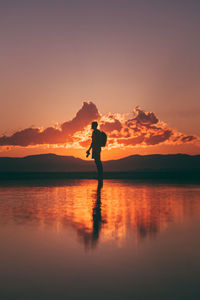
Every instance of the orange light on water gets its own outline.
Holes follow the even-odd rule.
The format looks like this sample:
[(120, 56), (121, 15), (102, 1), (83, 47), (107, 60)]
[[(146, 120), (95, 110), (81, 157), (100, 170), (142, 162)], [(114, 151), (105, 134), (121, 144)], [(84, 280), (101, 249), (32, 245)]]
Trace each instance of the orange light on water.
[[(117, 242), (120, 247), (128, 236), (132, 236), (134, 241), (138, 242), (146, 238), (151, 238), (164, 231), (169, 227), (170, 223), (181, 223), (186, 218), (190, 217), (200, 210), (200, 206), (194, 193), (190, 195), (190, 202), (184, 194), (184, 187), (139, 184), (129, 181), (105, 181), (102, 189), (98, 188), (96, 181), (91, 180), (78, 181), (68, 181), (58, 186), (45, 186), (0, 188), (1, 195), (10, 195), (7, 200), (1, 203), (1, 208), (0, 212), (1, 222), (13, 221), (17, 224), (22, 224), (35, 223), (42, 229), (50, 226), (58, 233), (66, 229), (71, 229), (76, 232), (78, 239), (88, 247), (96, 245), (98, 241), (105, 242), (113, 240)], [(26, 193), (26, 201), (20, 202), (21, 197)]]

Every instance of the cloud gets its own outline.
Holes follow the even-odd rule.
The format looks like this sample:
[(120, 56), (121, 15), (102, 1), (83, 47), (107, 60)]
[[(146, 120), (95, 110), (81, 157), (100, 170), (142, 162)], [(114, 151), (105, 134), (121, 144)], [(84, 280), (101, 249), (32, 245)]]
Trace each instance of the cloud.
[(144, 140), (147, 145), (156, 145), (163, 142), (167, 140), (169, 140), (169, 139), (173, 133), (172, 132), (171, 130), (164, 130), (166, 131), (162, 131), (164, 132), (160, 134), (152, 134)]
[(62, 124), (61, 127), (63, 133), (73, 135), (75, 132), (80, 131), (86, 126), (92, 122), (92, 121), (97, 120), (100, 118), (100, 115), (97, 108), (95, 104), (91, 102), (83, 102), (83, 106), (82, 107), (77, 113), (75, 117), (70, 121), (68, 121)]
[(181, 140), (183, 143), (186, 142), (190, 142), (196, 139), (196, 137), (191, 135), (187, 136), (183, 136), (181, 139)]
[(91, 102), (83, 102), (83, 106), (77, 113), (75, 117), (71, 120), (61, 124), (60, 128), (51, 127), (45, 128), (47, 129), (42, 130), (38, 128), (28, 128), (17, 132), (10, 136), (4, 136), (0, 137), (0, 146), (7, 145), (24, 146), (44, 144), (56, 144), (69, 142), (73, 142), (73, 134), (81, 130), (90, 123), (94, 120), (97, 120), (101, 117), (95, 104)]
[(112, 121), (110, 122), (105, 122), (105, 121), (101, 123), (100, 128), (100, 130), (107, 131), (105, 132), (109, 133), (115, 130), (120, 131), (122, 129), (122, 125), (120, 121), (116, 119), (110, 118)]
[(122, 138), (120, 139), (120, 143), (122, 143), (124, 145), (129, 145), (134, 146), (140, 144), (144, 141), (145, 137), (143, 133), (142, 135), (136, 136), (138, 137), (126, 138)]
[(136, 107), (134, 111), (136, 113), (136, 117), (131, 120), (129, 120), (129, 122), (130, 124), (130, 121), (134, 121), (136, 124), (144, 126), (148, 126), (147, 127), (153, 124), (157, 124), (159, 121), (160, 120), (156, 117), (155, 113), (151, 112), (145, 112), (138, 107)]
[(0, 146), (19, 146), (24, 147), (36, 145), (55, 144), (66, 145), (72, 147), (87, 147), (91, 141), (91, 130), (90, 125), (93, 120), (98, 120), (100, 129), (106, 132), (108, 137), (108, 142), (109, 148), (124, 147), (133, 147), (140, 145), (147, 147), (157, 145), (163, 143), (173, 145), (189, 143), (193, 143), (199, 141), (199, 137), (192, 135), (186, 135), (175, 129), (169, 128), (167, 124), (161, 121), (154, 112), (146, 112), (137, 106), (133, 111), (133, 117), (129, 118), (122, 114), (114, 114), (110, 113), (106, 115), (101, 116), (95, 104), (91, 102), (83, 102), (82, 106), (73, 119), (65, 122), (58, 127), (54, 126), (48, 127), (46, 129), (34, 128), (27, 128), (23, 130), (15, 132), (13, 135), (0, 137)]
[(199, 140), (199, 137), (192, 135), (185, 135), (179, 132), (175, 129), (169, 128), (167, 124), (159, 120), (159, 119), (154, 112), (146, 112), (137, 106), (133, 111), (134, 117), (126, 119), (123, 115), (111, 114), (102, 122), (101, 128), (107, 132), (108, 136), (108, 141), (116, 147), (116, 144), (126, 146), (133, 147), (137, 145), (147, 146), (151, 146), (156, 145), (163, 143), (170, 144), (182, 144), (192, 142)]

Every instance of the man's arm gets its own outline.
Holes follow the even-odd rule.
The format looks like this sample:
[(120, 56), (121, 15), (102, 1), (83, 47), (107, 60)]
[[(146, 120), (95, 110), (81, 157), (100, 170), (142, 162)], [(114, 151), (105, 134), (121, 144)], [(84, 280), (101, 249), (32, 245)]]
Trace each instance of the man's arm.
[(92, 142), (89, 148), (86, 152), (86, 156), (87, 158), (90, 154), (90, 151), (92, 147)]
[(90, 151), (93, 147), (94, 137), (92, 134), (92, 140), (91, 144), (89, 148), (86, 152), (86, 156), (87, 158), (90, 154)]

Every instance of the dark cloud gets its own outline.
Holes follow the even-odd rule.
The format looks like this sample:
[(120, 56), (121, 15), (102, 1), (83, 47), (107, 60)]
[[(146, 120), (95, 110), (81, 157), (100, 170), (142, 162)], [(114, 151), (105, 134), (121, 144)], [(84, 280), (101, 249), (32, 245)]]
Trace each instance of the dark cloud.
[(97, 108), (95, 104), (91, 102), (83, 102), (83, 106), (82, 107), (77, 113), (75, 117), (70, 121), (68, 121), (64, 123), (61, 125), (62, 131), (65, 134), (69, 134), (71, 135), (78, 131), (81, 131), (86, 126), (94, 120), (98, 120), (100, 117), (100, 115)]
[(116, 119), (111, 122), (103, 122), (100, 127), (100, 129), (107, 132), (108, 133), (109, 133), (115, 130), (120, 131), (122, 129), (122, 125), (120, 121)]
[(137, 113), (137, 115), (134, 120), (138, 123), (144, 126), (155, 124), (159, 122), (159, 120), (153, 112), (145, 112), (139, 108), (136, 108), (135, 110)]
[(190, 142), (197, 139), (196, 138), (196, 137), (191, 135), (189, 136), (183, 136), (181, 139), (181, 140), (183, 143)]
[(152, 124), (156, 124), (160, 121), (159, 120), (153, 112), (145, 112), (141, 109), (138, 107), (137, 106), (135, 110), (136, 116), (136, 117), (132, 119), (127, 120), (126, 125), (136, 131), (138, 131), (138, 127), (142, 126), (150, 128)]
[(144, 141), (145, 137), (145, 135), (143, 134), (141, 135), (136, 137), (128, 138), (123, 138), (119, 139), (119, 143), (121, 143), (125, 145), (125, 146), (128, 145), (134, 146), (140, 144)]
[(146, 137), (144, 140), (147, 145), (156, 145), (161, 143), (167, 140), (171, 137), (172, 133), (172, 131), (170, 130), (165, 130), (167, 131), (163, 131), (163, 133), (159, 134), (151, 134), (150, 137)]
[(62, 124), (60, 129), (55, 128), (53, 127), (49, 127), (41, 131), (39, 128), (28, 128), (17, 132), (10, 136), (2, 136), (0, 139), (0, 145), (12, 145), (25, 146), (43, 144), (53, 144), (70, 142), (74, 141), (72, 137), (74, 133), (81, 130), (90, 123), (94, 120), (98, 120), (100, 117), (98, 110), (94, 103), (90, 102), (83, 102), (82, 108), (78, 111), (76, 115), (73, 119)]
[(37, 144), (39, 140), (39, 136), (40, 134), (39, 129), (30, 128), (26, 128), (28, 129), (25, 129), (15, 133), (11, 136), (10, 137), (4, 136), (0, 138), (0, 145), (15, 145), (26, 146), (30, 145)]

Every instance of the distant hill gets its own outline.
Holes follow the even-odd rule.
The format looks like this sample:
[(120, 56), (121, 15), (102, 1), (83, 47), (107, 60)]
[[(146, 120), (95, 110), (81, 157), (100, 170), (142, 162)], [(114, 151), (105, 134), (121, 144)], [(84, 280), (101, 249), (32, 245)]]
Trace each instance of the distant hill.
[[(120, 159), (116, 160), (112, 160), (103, 162), (104, 170), (106, 172), (150, 172), (157, 171), (200, 171), (200, 155), (192, 156), (184, 154), (171, 154), (167, 155), (147, 155), (143, 156), (139, 155), (134, 155), (130, 156)], [(22, 158), (0, 157), (0, 173), (9, 172), (95, 172), (96, 170), (95, 165), (93, 161), (88, 161), (73, 157), (74, 156), (61, 156), (53, 154), (43, 154), (39, 155), (27, 156)]]
[(175, 171), (200, 170), (200, 155), (192, 156), (184, 154), (176, 154), (162, 155), (157, 154), (153, 155), (143, 155), (145, 156), (138, 155), (134, 155), (123, 158), (118, 160), (108, 161), (104, 163), (105, 167), (108, 171), (116, 172), (119, 170), (120, 172), (135, 171), (170, 171), (174, 170)]
[(76, 158), (72, 156), (61, 156), (54, 154), (42, 154), (38, 155), (27, 156), (22, 158), (16, 157), (0, 157), (0, 172), (77, 172), (94, 171), (95, 169), (93, 165), (92, 161), (90, 162)]

